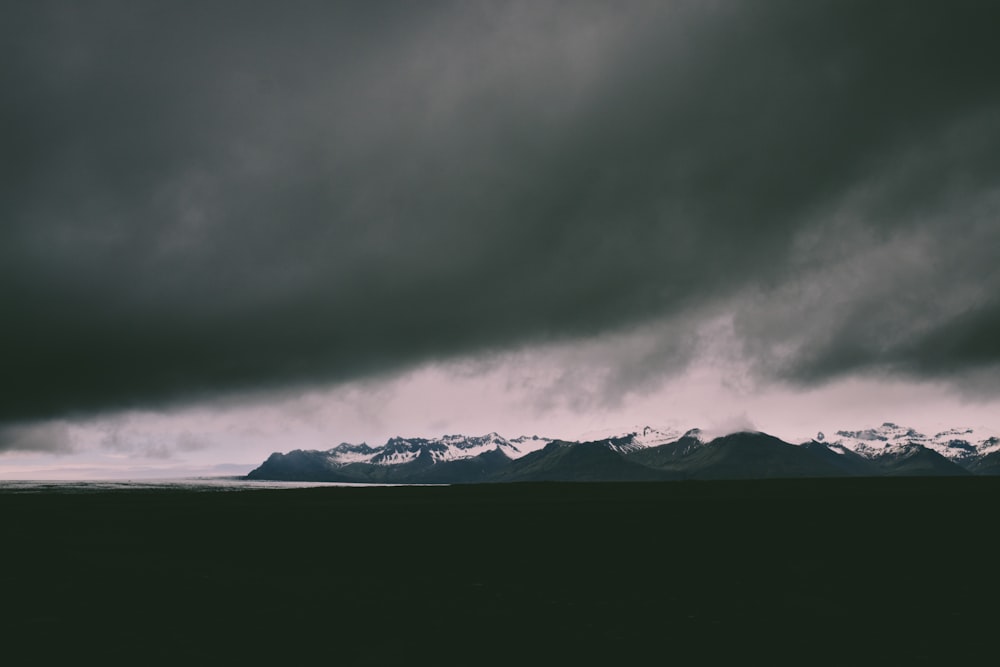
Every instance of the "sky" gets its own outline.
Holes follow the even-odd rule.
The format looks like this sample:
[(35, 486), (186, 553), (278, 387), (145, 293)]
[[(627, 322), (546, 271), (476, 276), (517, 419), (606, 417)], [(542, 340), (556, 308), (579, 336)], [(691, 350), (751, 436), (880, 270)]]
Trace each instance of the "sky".
[(570, 2), (68, 2), (39, 0), (0, 7), (0, 127), (0, 479), (246, 472), (271, 452), (453, 433), (574, 437), (596, 430), (645, 424), (716, 431), (757, 429), (792, 440), (892, 421), (927, 431), (958, 426), (1000, 427), (1000, 40), (1000, 6), (985, 2), (668, 1)]

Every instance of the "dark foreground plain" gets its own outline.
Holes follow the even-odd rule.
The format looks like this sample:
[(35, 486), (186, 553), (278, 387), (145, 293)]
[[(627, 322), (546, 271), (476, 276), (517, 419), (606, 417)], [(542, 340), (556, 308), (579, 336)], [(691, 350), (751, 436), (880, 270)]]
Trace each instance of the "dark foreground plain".
[(1000, 575), (996, 542), (1000, 478), (940, 478), (636, 483), (567, 483), (209, 492), (171, 491), (64, 494), (0, 494), (3, 527), (1, 632), (4, 653), (32, 656), (28, 663), (43, 664), (68, 657), (106, 662), (276, 660), (285, 665), (320, 658), (324, 664), (756, 664), (981, 664), (994, 658), (1000, 630)]

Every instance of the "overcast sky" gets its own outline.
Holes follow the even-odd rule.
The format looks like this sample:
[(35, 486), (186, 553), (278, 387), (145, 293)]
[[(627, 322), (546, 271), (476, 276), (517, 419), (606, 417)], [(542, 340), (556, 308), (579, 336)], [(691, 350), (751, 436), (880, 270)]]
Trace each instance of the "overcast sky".
[(455, 432), (575, 436), (588, 430), (636, 424), (762, 429), (789, 438), (895, 421), (923, 428), (1000, 425), (1000, 45), (1000, 5), (987, 2), (258, 2), (38, 2), (0, 7), (0, 171), (0, 475), (89, 474), (104, 470), (162, 470), (259, 461), (271, 451)]

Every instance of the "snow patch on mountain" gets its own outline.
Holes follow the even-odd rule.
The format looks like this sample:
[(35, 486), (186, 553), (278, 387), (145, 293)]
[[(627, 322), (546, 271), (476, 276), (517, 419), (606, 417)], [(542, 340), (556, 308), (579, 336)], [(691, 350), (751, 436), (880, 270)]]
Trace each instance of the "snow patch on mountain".
[(377, 449), (370, 447), (365, 443), (358, 445), (353, 445), (349, 443), (343, 443), (326, 452), (331, 460), (344, 464), (362, 462), (368, 462), (378, 451)]
[(671, 429), (658, 429), (651, 427), (645, 427), (641, 432), (637, 431), (632, 434), (632, 443), (638, 447), (653, 447), (677, 441), (683, 435), (680, 431)]
[(552, 441), (552, 439), (534, 435), (530, 436), (521, 436), (509, 440), (509, 443), (517, 450), (518, 454), (510, 458), (519, 458), (525, 455), (542, 449)]

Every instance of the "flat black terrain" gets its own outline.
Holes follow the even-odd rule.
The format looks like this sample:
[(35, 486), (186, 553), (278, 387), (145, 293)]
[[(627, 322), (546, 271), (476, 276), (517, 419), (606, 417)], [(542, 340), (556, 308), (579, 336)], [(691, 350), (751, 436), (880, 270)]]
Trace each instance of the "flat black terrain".
[(244, 658), (294, 665), (315, 657), (327, 664), (711, 664), (977, 664), (992, 651), (1000, 621), (1000, 585), (994, 548), (1000, 479), (987, 477), (698, 482), (501, 484), (445, 487), (341, 488), (265, 491), (0, 494), (3, 525), (1, 633), (6, 656), (28, 651), (38, 665), (69, 657), (137, 663), (162, 660), (189, 665)]

